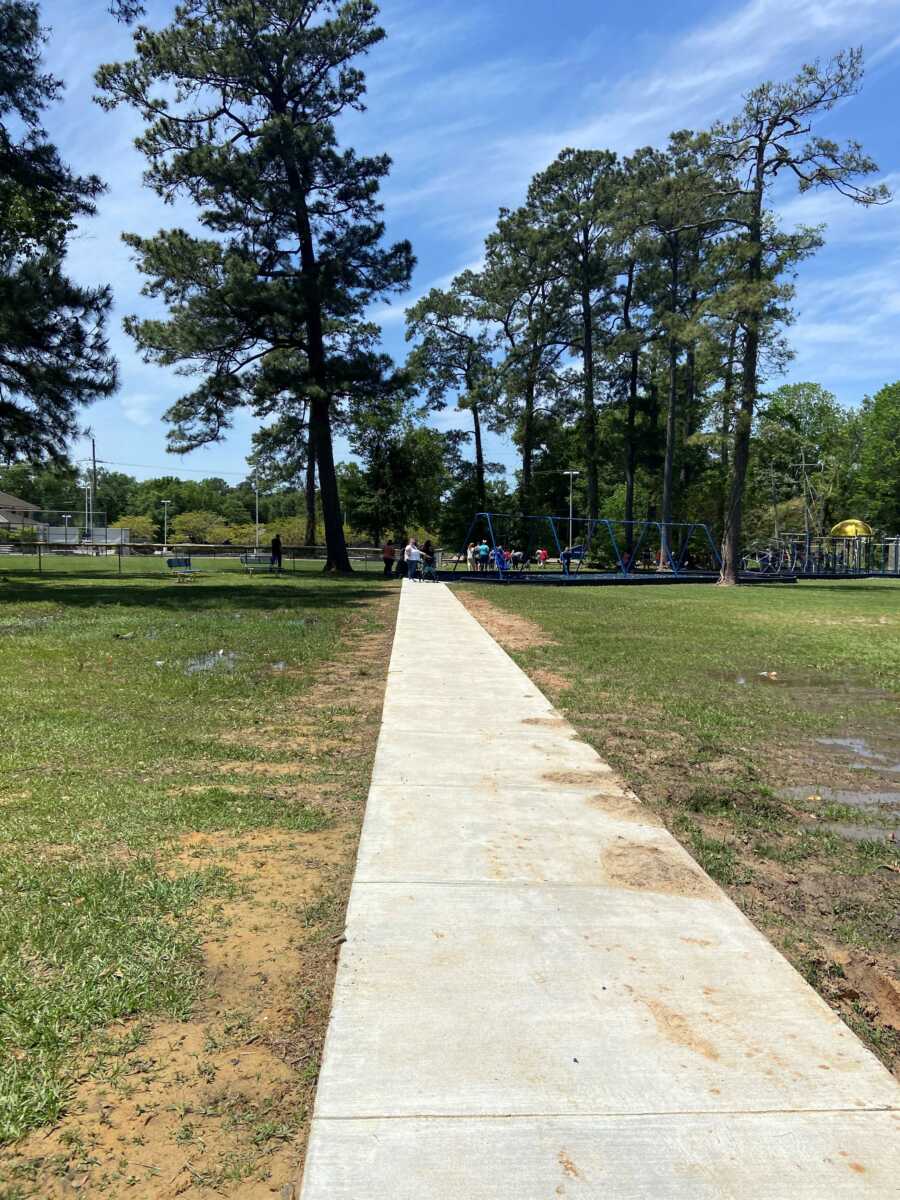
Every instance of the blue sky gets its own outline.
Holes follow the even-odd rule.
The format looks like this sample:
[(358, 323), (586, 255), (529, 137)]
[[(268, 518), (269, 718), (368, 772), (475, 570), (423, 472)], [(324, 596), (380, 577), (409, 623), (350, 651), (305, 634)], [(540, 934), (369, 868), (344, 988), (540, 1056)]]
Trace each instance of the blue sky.
[[(896, 126), (900, 86), (900, 0), (748, 0), (731, 4), (692, 0), (622, 3), (615, 0), (384, 0), (380, 14), (389, 38), (368, 57), (368, 112), (345, 121), (341, 135), (360, 150), (390, 153), (395, 165), (383, 194), (390, 238), (410, 238), (419, 261), (409, 295), (378, 311), (388, 352), (403, 357), (403, 306), (477, 261), (499, 207), (521, 204), (530, 177), (549, 163), (563, 146), (608, 147), (621, 153), (664, 140), (672, 128), (699, 128), (738, 109), (741, 93), (763, 79), (788, 77), (805, 61), (859, 43), (866, 49), (867, 75), (862, 93), (828, 116), (819, 130), (838, 139), (856, 136), (879, 163), (883, 180), (900, 192), (900, 151)], [(162, 414), (184, 385), (175, 374), (143, 363), (120, 328), (123, 314), (149, 310), (120, 232), (154, 233), (160, 227), (191, 222), (190, 210), (166, 207), (141, 184), (142, 160), (131, 145), (140, 124), (130, 110), (104, 114), (91, 100), (96, 64), (129, 56), (130, 35), (105, 14), (106, 0), (44, 0), (41, 13), (51, 32), (46, 63), (68, 83), (65, 100), (47, 115), (47, 127), (68, 161), (79, 170), (98, 172), (110, 185), (97, 217), (83, 226), (71, 249), (70, 272), (84, 282), (111, 282), (117, 300), (111, 335), (121, 366), (122, 387), (116, 396), (87, 410), (101, 457), (142, 478), (159, 473), (243, 475), (253, 422), (242, 416), (226, 442), (183, 457), (166, 454)], [(785, 378), (818, 380), (848, 405), (900, 376), (900, 202), (866, 212), (831, 194), (785, 192), (778, 198), (784, 224), (827, 222), (826, 248), (801, 268), (791, 342), (797, 354)], [(516, 454), (504, 438), (490, 439), (489, 457), (515, 468)], [(153, 24), (165, 18), (174, 6), (163, 0), (149, 4)], [(442, 425), (465, 423), (451, 411), (441, 417)]]

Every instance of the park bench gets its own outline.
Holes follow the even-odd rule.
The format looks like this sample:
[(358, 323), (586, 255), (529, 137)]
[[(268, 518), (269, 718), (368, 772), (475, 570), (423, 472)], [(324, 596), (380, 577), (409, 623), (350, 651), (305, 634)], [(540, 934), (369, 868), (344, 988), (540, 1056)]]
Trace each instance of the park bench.
[(254, 571), (267, 571), (271, 572), (275, 569), (271, 555), (256, 553), (245, 553), (240, 556), (240, 564), (252, 575)]
[(166, 559), (166, 565), (176, 578), (176, 582), (191, 582), (195, 577), (196, 573), (192, 567), (190, 556), (179, 556), (177, 557), (171, 557)]

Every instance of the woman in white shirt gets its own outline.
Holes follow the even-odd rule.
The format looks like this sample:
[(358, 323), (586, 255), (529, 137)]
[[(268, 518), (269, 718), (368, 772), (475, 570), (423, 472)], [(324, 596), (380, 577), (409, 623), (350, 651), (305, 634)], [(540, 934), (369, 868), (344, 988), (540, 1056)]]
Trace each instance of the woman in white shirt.
[(416, 580), (418, 575), (419, 563), (421, 559), (421, 552), (418, 546), (416, 538), (412, 537), (404, 550), (404, 558), (407, 568), (407, 578), (411, 581)]

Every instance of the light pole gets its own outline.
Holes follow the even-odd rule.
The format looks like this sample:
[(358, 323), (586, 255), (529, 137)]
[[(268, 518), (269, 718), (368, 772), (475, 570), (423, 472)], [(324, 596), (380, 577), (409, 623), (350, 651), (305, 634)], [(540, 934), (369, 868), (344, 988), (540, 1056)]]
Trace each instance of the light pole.
[(90, 541), (94, 541), (94, 497), (92, 497), (90, 484), (83, 484), (84, 492), (84, 534)]
[(573, 545), (573, 490), (574, 478), (581, 473), (572, 469), (561, 472), (569, 477), (569, 530), (568, 545), (570, 549)]
[(255, 506), (255, 527), (256, 549), (258, 552), (259, 548), (259, 500), (258, 481), (254, 478)]
[(69, 540), (68, 535), (69, 522), (70, 522), (72, 514), (68, 513), (61, 514), (65, 524), (65, 544), (67, 545)]
[(170, 500), (163, 500), (161, 503), (164, 509), (164, 533), (163, 550), (165, 550), (167, 546), (168, 520), (168, 509), (171, 502)]

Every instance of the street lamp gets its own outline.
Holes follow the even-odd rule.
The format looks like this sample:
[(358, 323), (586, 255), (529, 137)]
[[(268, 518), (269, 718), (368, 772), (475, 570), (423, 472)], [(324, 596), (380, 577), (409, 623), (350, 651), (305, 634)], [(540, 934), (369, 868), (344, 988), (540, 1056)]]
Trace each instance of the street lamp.
[(85, 535), (91, 543), (93, 540), (93, 500), (91, 483), (82, 485), (85, 495)]
[(568, 545), (571, 550), (573, 544), (573, 491), (574, 477), (578, 476), (581, 472), (573, 470), (566, 470), (561, 473), (569, 477), (569, 530)]
[(164, 531), (163, 550), (165, 550), (167, 546), (168, 520), (168, 510), (169, 506), (172, 502), (169, 500), (163, 500), (161, 503), (164, 509)]

